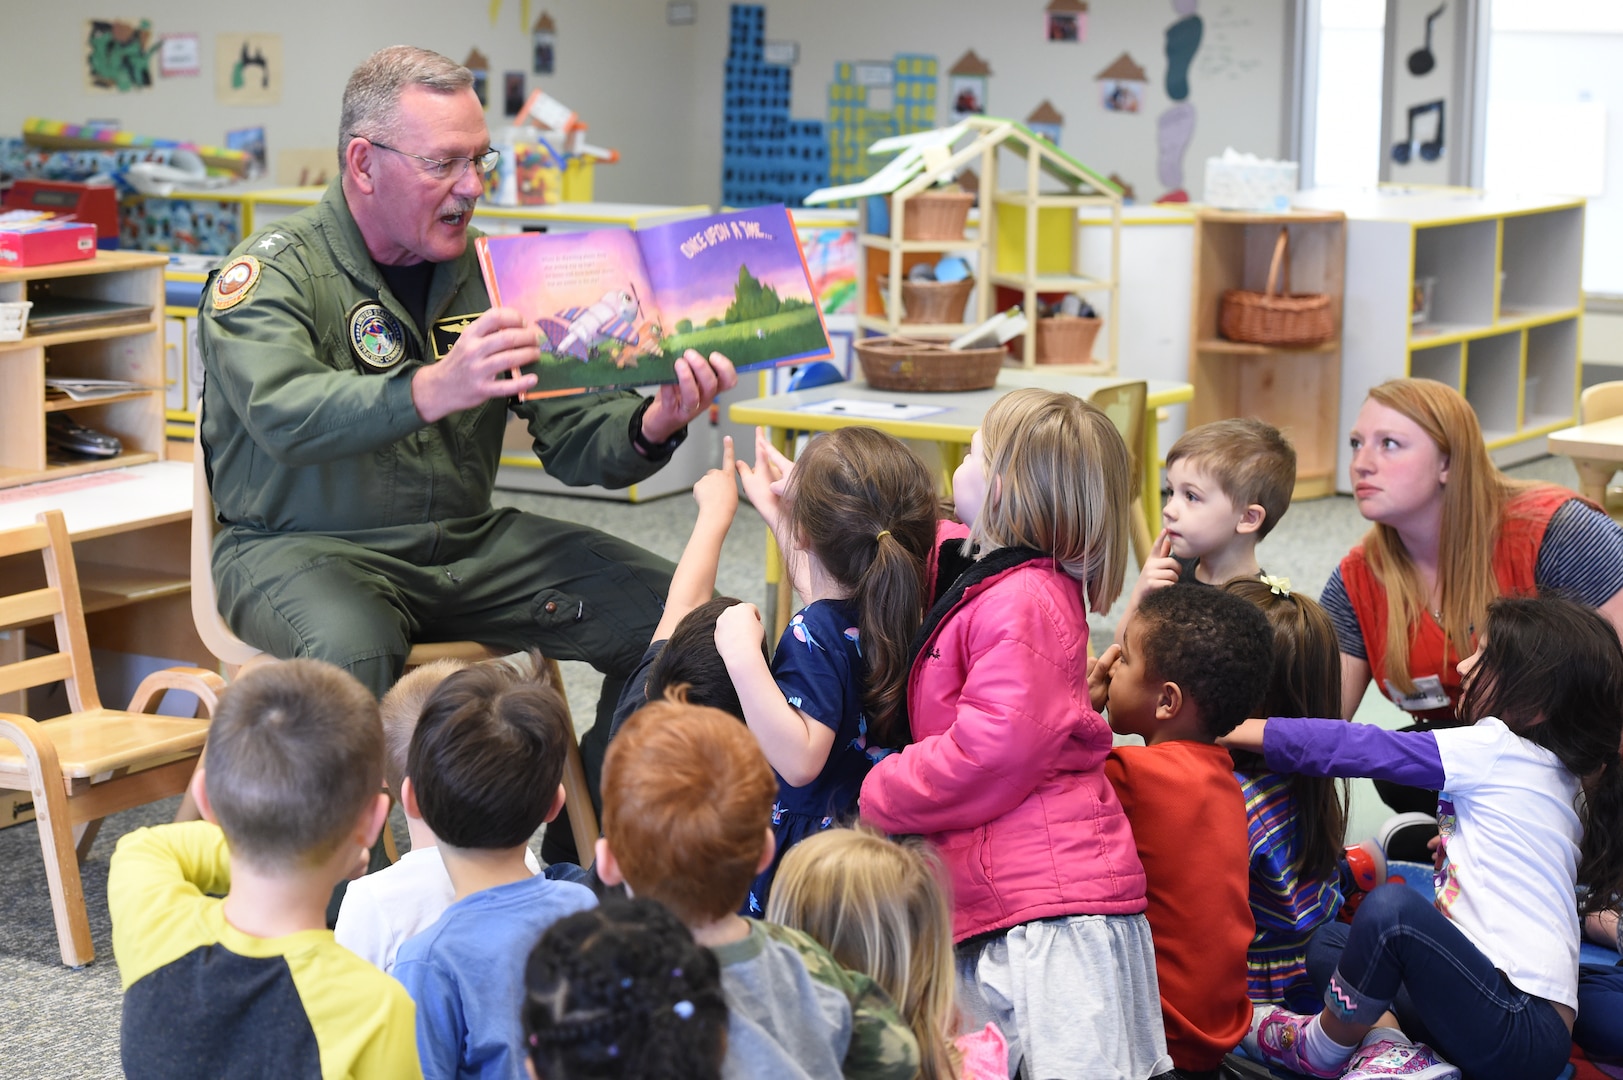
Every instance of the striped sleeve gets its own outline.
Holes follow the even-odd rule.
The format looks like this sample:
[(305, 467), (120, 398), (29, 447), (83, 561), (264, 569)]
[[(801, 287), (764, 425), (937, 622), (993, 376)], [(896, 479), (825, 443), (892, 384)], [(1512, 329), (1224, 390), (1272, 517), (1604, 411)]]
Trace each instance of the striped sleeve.
[(1551, 589), (1598, 608), (1623, 590), (1623, 530), (1609, 516), (1574, 498), (1560, 506), (1550, 520), (1536, 561), (1534, 579), (1539, 588)]
[(1367, 651), (1360, 627), (1344, 585), (1339, 565), (1334, 570), (1321, 595), (1319, 602), (1329, 616), (1336, 634), (1340, 653), (1367, 661)]

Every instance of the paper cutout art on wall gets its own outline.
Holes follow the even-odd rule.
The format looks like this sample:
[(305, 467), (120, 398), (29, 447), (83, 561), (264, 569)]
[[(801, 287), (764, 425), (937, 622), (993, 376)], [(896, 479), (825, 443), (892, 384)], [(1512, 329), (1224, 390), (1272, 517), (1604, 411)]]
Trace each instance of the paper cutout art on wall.
[(554, 56), (556, 28), (553, 18), (546, 12), (542, 12), (533, 25), (531, 33), (532, 57), (531, 69), (533, 74), (542, 75), (554, 74)]
[(1125, 52), (1094, 77), (1099, 84), (1101, 105), (1107, 110), (1115, 112), (1138, 113), (1142, 105), (1149, 78), (1145, 70), (1133, 61), (1129, 53)]
[(159, 73), (163, 78), (199, 76), (201, 69), (201, 50), (199, 34), (194, 33), (163, 34), (158, 54)]
[(1088, 4), (1083, 0), (1051, 0), (1046, 9), (1045, 39), (1052, 42), (1080, 43), (1086, 41)]
[(1436, 66), (1436, 57), (1432, 50), (1433, 23), (1443, 14), (1447, 3), (1442, 3), (1428, 15), (1425, 21), (1425, 37), (1423, 46), (1409, 54), (1407, 61), (1408, 70), (1414, 77), (1422, 77), (1430, 73)]
[(261, 33), (219, 34), (216, 39), (216, 97), (221, 104), (250, 106), (279, 104), (284, 73), (280, 35)]
[(723, 129), (722, 202), (732, 206), (751, 206), (778, 202), (797, 207), (804, 195), (827, 183), (828, 149), (822, 121), (789, 117), (791, 69), (764, 61), (765, 10), (762, 5), (733, 4), (730, 10), (730, 45), (725, 67)]
[(1165, 50), (1168, 66), (1165, 82), (1166, 94), (1174, 101), (1185, 101), (1189, 94), (1188, 73), (1203, 36), (1203, 23), (1196, 11), (1199, 0), (1172, 0), (1172, 6), (1180, 18), (1169, 26), (1165, 34)]
[(935, 128), (939, 82), (937, 57), (918, 54), (899, 54), (889, 61), (837, 61), (834, 78), (829, 87), (828, 135), (830, 184), (855, 183), (873, 174), (888, 156), (877, 163), (869, 158), (868, 146), (881, 139)]
[(1044, 99), (1036, 109), (1026, 117), (1026, 124), (1035, 133), (1045, 138), (1056, 146), (1060, 144), (1061, 134), (1064, 118), (1048, 99)]
[(971, 48), (949, 70), (949, 94), (951, 101), (951, 110), (956, 120), (968, 115), (986, 114), (988, 81), (993, 71), (988, 62), (981, 58)]
[[(1443, 98), (1412, 106), (1407, 111), (1407, 136), (1393, 145), (1391, 153), (1394, 162), (1405, 165), (1417, 160), (1429, 162), (1434, 162), (1442, 158), (1444, 150), (1445, 108)], [(1428, 140), (1416, 135), (1416, 120), (1423, 120), (1434, 113), (1435, 121), (1432, 135)]]
[(152, 87), (152, 58), (161, 45), (154, 38), (149, 20), (142, 19), (138, 24), (124, 20), (92, 19), (86, 22), (86, 73), (89, 86), (94, 89), (124, 92)]
[(469, 53), (463, 62), (463, 66), (468, 68), (473, 76), (474, 82), (473, 88), (479, 101), (483, 107), (488, 105), (488, 86), (489, 60), (476, 46)]
[(1203, 23), (1197, 12), (1198, 0), (1172, 0), (1172, 7), (1179, 17), (1165, 31), (1165, 49), (1168, 65), (1165, 81), (1166, 92), (1175, 103), (1160, 115), (1157, 122), (1158, 178), (1166, 191), (1156, 202), (1189, 202), (1184, 175), (1184, 157), (1193, 138), (1197, 117), (1193, 104), (1187, 100), (1190, 90), (1188, 75), (1203, 35)]

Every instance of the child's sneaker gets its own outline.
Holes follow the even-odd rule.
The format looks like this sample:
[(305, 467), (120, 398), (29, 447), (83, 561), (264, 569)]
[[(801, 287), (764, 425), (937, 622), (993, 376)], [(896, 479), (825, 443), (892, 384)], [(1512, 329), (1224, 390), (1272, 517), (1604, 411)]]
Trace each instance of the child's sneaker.
[(1443, 1060), (1425, 1044), (1403, 1042), (1381, 1038), (1362, 1044), (1348, 1062), (1344, 1080), (1392, 1080), (1397, 1077), (1406, 1080), (1459, 1080), (1461, 1073), (1459, 1069)]
[(1342, 1076), (1345, 1065), (1323, 1070), (1316, 1067), (1302, 1056), (1303, 1029), (1311, 1022), (1312, 1017), (1291, 1012), (1282, 1008), (1258, 1005), (1254, 1010), (1251, 1026), (1241, 1045), (1248, 1055), (1267, 1064), (1277, 1065), (1309, 1077), (1322, 1078), (1333, 1078)]
[(1377, 840), (1364, 840), (1358, 844), (1347, 846), (1340, 867), (1341, 885), (1344, 903), (1338, 917), (1340, 921), (1350, 923), (1363, 897), (1388, 880), (1386, 858)]
[(1432, 864), (1433, 856), (1428, 844), (1439, 832), (1437, 819), (1434, 814), (1409, 812), (1394, 815), (1386, 820), (1376, 832), (1375, 840), (1388, 860)]

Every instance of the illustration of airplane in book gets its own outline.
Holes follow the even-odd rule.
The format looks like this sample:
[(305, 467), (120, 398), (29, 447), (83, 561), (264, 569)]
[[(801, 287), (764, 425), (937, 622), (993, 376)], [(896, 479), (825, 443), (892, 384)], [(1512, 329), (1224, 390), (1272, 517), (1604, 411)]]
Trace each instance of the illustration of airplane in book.
[(598, 301), (588, 306), (568, 308), (549, 318), (544, 317), (537, 320), (546, 341), (546, 350), (558, 356), (571, 356), (587, 363), (591, 358), (592, 350), (607, 340), (618, 341), (622, 346), (635, 348), (640, 342), (637, 321), (641, 306), (633, 284), (626, 290), (610, 290)]

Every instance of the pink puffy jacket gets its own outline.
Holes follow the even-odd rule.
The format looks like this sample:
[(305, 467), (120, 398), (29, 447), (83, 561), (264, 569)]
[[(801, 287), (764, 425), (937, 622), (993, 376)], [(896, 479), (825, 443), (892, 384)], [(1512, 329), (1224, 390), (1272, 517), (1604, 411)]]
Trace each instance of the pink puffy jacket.
[(1129, 914), (1146, 910), (1146, 881), (1128, 821), (1102, 768), (1113, 741), (1106, 721), (1091, 707), (1086, 681), (1087, 622), (1081, 587), (1047, 556), (1017, 548), (994, 551), (964, 574), (931, 613), (937, 620), (910, 669), (907, 702), (913, 745), (876, 763), (861, 788), (862, 819), (892, 834), (924, 834), (939, 850), (952, 878), (955, 941), (1037, 919), (1074, 914)]

